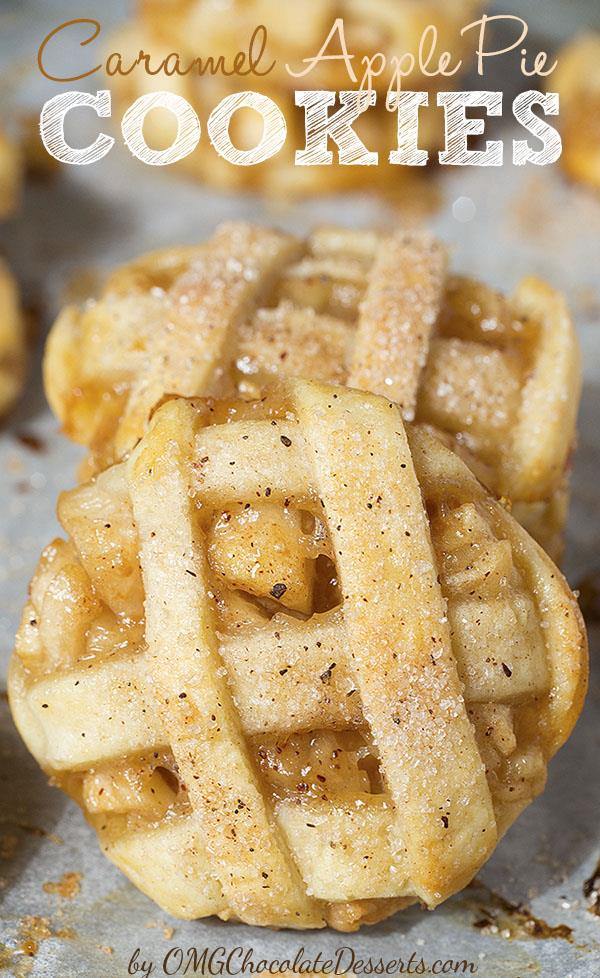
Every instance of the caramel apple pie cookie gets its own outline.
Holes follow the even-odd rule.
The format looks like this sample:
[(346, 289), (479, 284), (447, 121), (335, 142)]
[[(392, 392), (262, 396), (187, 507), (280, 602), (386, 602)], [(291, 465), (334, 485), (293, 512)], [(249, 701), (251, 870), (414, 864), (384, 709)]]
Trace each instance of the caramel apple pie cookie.
[(463, 455), (480, 480), (496, 494), (512, 502), (514, 514), (554, 557), (560, 552), (568, 493), (568, 462), (573, 442), (580, 387), (579, 353), (573, 325), (563, 297), (539, 279), (525, 278), (508, 298), (474, 280), (449, 274), (443, 245), (425, 235), (320, 229), (305, 240), (267, 229), (241, 224), (226, 224), (204, 245), (152, 253), (112, 274), (99, 300), (65, 309), (50, 334), (44, 363), (47, 395), (67, 434), (92, 450), (87, 474), (125, 456), (143, 435), (151, 409), (167, 394), (255, 397), (275, 375), (298, 376), (347, 385), (387, 396), (401, 404), (404, 417), (429, 424)]
[[(186, 74), (154, 75), (138, 69), (113, 80), (124, 109), (152, 91), (169, 91), (185, 99), (194, 109), (206, 134), (208, 117), (222, 100), (249, 89), (272, 99), (284, 117), (287, 135), (285, 145), (276, 155), (259, 165), (237, 166), (224, 161), (205, 137), (198, 149), (176, 164), (193, 177), (227, 190), (258, 189), (278, 197), (366, 188), (364, 167), (339, 165), (294, 166), (295, 151), (305, 147), (305, 109), (295, 106), (295, 89), (340, 91), (372, 88), (377, 102), (360, 115), (353, 128), (368, 150), (379, 153), (379, 166), (369, 168), (369, 188), (375, 190), (393, 189), (415, 175), (410, 167), (389, 165), (388, 154), (398, 146), (396, 114), (386, 109), (387, 88), (427, 90), (430, 103), (419, 110), (419, 148), (433, 152), (444, 145), (444, 114), (436, 105), (436, 92), (455, 86), (466, 68), (447, 77), (419, 72), (418, 50), (452, 51), (452, 65), (464, 64), (472, 37), (460, 30), (478, 17), (485, 4), (479, 0), (426, 0), (297, 0), (292, 4), (271, 0), (139, 0), (135, 19), (111, 40), (111, 51), (120, 51), (127, 66), (135, 61), (141, 48), (151, 54), (154, 67), (178, 53), (183, 72), (199, 58), (203, 73), (193, 68)], [(229, 128), (232, 144), (242, 150), (256, 146), (262, 138), (263, 119), (250, 109), (237, 110)], [(344, 38), (354, 79), (342, 60), (323, 60), (302, 76), (297, 76), (320, 51), (338, 18), (343, 20)], [(156, 107), (146, 118), (144, 131), (151, 146), (170, 146), (175, 132), (171, 112)], [(325, 53), (340, 56), (340, 36), (334, 35)], [(242, 76), (231, 72), (239, 51), (245, 57)], [(400, 62), (403, 75), (398, 85), (394, 79), (394, 57)], [(370, 79), (364, 77), (366, 57), (374, 64)], [(420, 41), (430, 24), (436, 29), (437, 45), (429, 33)], [(226, 73), (210, 70), (222, 57)], [(250, 46), (256, 73), (248, 72)], [(263, 25), (267, 32), (256, 36), (251, 46), (252, 35)], [(339, 99), (330, 112), (340, 108)]]
[[(68, 537), (46, 548), (34, 577), (10, 670), (9, 697), (19, 731), (46, 773), (81, 805), (109, 858), (166, 911), (186, 919), (214, 915), (267, 926), (350, 930), (380, 920), (417, 899), (432, 908), (469, 883), (511, 823), (544, 787), (548, 760), (567, 738), (580, 710), (586, 682), (586, 637), (574, 596), (548, 556), (484, 489), (463, 462), (423, 426), (405, 427), (399, 404), (361, 391), (304, 381), (288, 381), (255, 400), (169, 399), (154, 412), (149, 428), (128, 459), (60, 497), (59, 516)], [(317, 280), (329, 311), (353, 293), (353, 285)], [(238, 302), (236, 288), (222, 291), (221, 301)], [(239, 280), (254, 289), (260, 276)]]

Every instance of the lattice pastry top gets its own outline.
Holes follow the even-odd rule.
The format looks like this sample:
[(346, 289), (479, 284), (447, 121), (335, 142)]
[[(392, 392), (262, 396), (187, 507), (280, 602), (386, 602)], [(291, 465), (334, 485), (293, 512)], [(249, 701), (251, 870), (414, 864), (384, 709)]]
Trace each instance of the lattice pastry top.
[(148, 431), (129, 459), (61, 497), (58, 514), (70, 538), (47, 547), (33, 580), (9, 674), (11, 708), (22, 735), (45, 770), (82, 805), (108, 856), (169, 913), (189, 918), (213, 914), (261, 925), (355, 929), (417, 899), (432, 907), (469, 882), (511, 822), (543, 787), (547, 761), (567, 737), (579, 713), (586, 683), (586, 637), (574, 597), (548, 557), (501, 506), (490, 498), (463, 462), (421, 426), (405, 429), (398, 406), (382, 397), (299, 380), (254, 402), (171, 399), (156, 410)]
[(548, 79), (550, 90), (559, 92), (561, 112), (560, 121), (562, 132), (563, 148), (561, 163), (570, 176), (600, 190), (600, 32), (590, 32), (575, 39), (559, 52), (557, 68)]
[(68, 435), (93, 449), (91, 472), (130, 452), (145, 429), (149, 413), (165, 394), (255, 396), (265, 381), (279, 374), (303, 376), (370, 390), (400, 402), (406, 419), (416, 418), (449, 435), (490, 489), (522, 504), (519, 519), (537, 521), (536, 534), (549, 548), (562, 527), (564, 507), (557, 505), (573, 440), (580, 385), (579, 354), (574, 329), (563, 298), (538, 279), (526, 278), (509, 299), (476, 282), (447, 274), (445, 249), (429, 236), (321, 229), (303, 241), (289, 235), (244, 224), (226, 224), (206, 245), (155, 252), (117, 271), (107, 282), (102, 298), (81, 308), (67, 307), (51, 331), (44, 363), (47, 396)]

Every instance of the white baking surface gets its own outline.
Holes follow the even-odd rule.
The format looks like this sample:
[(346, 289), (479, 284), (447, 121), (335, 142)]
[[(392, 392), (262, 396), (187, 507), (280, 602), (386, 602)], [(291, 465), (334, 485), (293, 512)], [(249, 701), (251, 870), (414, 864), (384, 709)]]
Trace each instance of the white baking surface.
[[(154, 962), (160, 976), (160, 961), (170, 946), (243, 946), (269, 958), (293, 955), (302, 945), (309, 956), (348, 945), (360, 956), (408, 957), (470, 959), (482, 978), (522, 978), (533, 973), (560, 978), (592, 978), (600, 973), (600, 919), (589, 914), (581, 888), (600, 856), (600, 707), (597, 682), (593, 680), (585, 712), (569, 744), (551, 764), (548, 789), (511, 829), (480, 876), (487, 886), (514, 902), (525, 901), (545, 922), (571, 926), (574, 938), (517, 940), (482, 933), (473, 926), (490, 899), (480, 891), (467, 891), (431, 914), (414, 908), (360, 934), (270, 932), (214, 921), (185, 923), (168, 919), (100, 855), (95, 836), (74, 804), (48, 785), (16, 735), (4, 700), (0, 705), (0, 844), (16, 836), (17, 851), (0, 865), (0, 973), (41, 978), (120, 978), (137, 946)], [(600, 480), (600, 199), (565, 182), (557, 170), (504, 168), (498, 171), (461, 169), (436, 176), (442, 201), (428, 222), (452, 248), (453, 266), (507, 290), (525, 273), (539, 274), (567, 292), (576, 318), (584, 354), (584, 386), (566, 565), (572, 585), (600, 566), (599, 484)], [(225, 196), (136, 163), (121, 149), (94, 167), (69, 167), (53, 182), (28, 186), (22, 214), (0, 230), (0, 241), (23, 286), (25, 300), (40, 307), (41, 333), (47, 329), (63, 298), (66, 286), (83, 267), (99, 272), (150, 248), (204, 239), (221, 219), (246, 218), (302, 232), (323, 221), (391, 226), (403, 219), (399, 208), (365, 197), (308, 201), (296, 206), (270, 205), (253, 196)], [(7, 664), (28, 581), (42, 548), (58, 530), (54, 512), (56, 493), (71, 484), (79, 451), (60, 436), (42, 394), (38, 356), (25, 398), (0, 435), (0, 659)], [(49, 28), (69, 16), (97, 15), (108, 27), (129, 5), (108, 0), (101, 4), (5, 0), (0, 11), (0, 64), (13, 67), (15, 97), (37, 105), (56, 89), (44, 89), (33, 71), (35, 47)], [(554, 41), (589, 21), (598, 4), (516, 1), (509, 8), (524, 11), (538, 31)], [(18, 953), (26, 915), (47, 918), (51, 930), (72, 933), (41, 940), (36, 957), (26, 960)], [(44, 882), (58, 880), (65, 871), (81, 873), (81, 892), (71, 901), (43, 891)], [(41, 438), (45, 449), (32, 452), (17, 437), (24, 433)], [(590, 633), (592, 657), (598, 653), (598, 628)]]

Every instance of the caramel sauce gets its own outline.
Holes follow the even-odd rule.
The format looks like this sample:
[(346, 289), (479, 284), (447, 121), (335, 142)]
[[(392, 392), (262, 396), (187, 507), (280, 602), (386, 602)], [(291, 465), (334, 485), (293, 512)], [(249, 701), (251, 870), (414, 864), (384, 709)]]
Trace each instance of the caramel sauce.
[(74, 872), (65, 872), (57, 882), (50, 881), (43, 884), (43, 888), (44, 892), (57, 895), (62, 898), (71, 900), (80, 893), (82, 874)]
[(474, 885), (484, 893), (484, 900), (470, 900), (469, 904), (477, 911), (478, 916), (472, 925), (486, 935), (497, 934), (508, 939), (526, 940), (531, 939), (558, 939), (573, 943), (573, 929), (565, 924), (551, 925), (533, 914), (527, 906), (521, 903), (514, 903), (493, 891), (477, 880)]

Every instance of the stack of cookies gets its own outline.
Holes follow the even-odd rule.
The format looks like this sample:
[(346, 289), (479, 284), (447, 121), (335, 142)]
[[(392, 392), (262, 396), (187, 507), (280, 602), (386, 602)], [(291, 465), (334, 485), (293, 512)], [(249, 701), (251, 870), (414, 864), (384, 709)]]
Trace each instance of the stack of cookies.
[(587, 679), (585, 632), (575, 598), (551, 558), (561, 550), (580, 376), (577, 342), (564, 299), (545, 283), (527, 277), (508, 298), (478, 282), (449, 274), (445, 247), (429, 235), (322, 228), (306, 239), (240, 223), (224, 225), (204, 244), (152, 253), (114, 272), (98, 299), (63, 311), (48, 340), (44, 373), (49, 400), (67, 435), (88, 447), (81, 484), (60, 496), (57, 513), (66, 535), (47, 546), (33, 579), (11, 666), (9, 688), (13, 716), (28, 746), (48, 775), (80, 804), (109, 858), (166, 911), (186, 919), (212, 915), (265, 926), (354, 930), (418, 901), (433, 908), (471, 881), (508, 827), (544, 787), (548, 761), (569, 736), (582, 705)]

